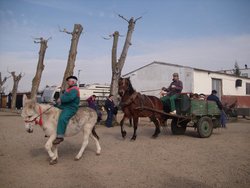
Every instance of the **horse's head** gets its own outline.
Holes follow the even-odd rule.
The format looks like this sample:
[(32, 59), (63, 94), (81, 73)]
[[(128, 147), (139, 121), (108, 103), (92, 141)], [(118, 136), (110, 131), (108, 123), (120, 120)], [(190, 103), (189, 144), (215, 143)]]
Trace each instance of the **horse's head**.
[(39, 115), (35, 109), (36, 109), (36, 101), (34, 100), (28, 99), (26, 95), (24, 95), (23, 98), (23, 107), (21, 115), (23, 117), (25, 124), (25, 128), (28, 133), (32, 133), (33, 131), (33, 125), (37, 124), (36, 123), (35, 121), (38, 115)]
[(130, 81), (130, 78), (120, 78), (118, 82), (118, 93), (122, 98), (126, 92), (129, 92), (131, 94), (133, 94), (131, 93), (135, 91), (134, 90)]

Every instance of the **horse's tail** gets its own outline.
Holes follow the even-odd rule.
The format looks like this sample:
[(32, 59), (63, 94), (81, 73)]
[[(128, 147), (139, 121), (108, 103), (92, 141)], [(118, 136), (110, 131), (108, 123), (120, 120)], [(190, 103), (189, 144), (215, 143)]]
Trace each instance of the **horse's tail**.
[(92, 130), (92, 133), (95, 138), (99, 140), (99, 136), (97, 134), (95, 130), (95, 125)]

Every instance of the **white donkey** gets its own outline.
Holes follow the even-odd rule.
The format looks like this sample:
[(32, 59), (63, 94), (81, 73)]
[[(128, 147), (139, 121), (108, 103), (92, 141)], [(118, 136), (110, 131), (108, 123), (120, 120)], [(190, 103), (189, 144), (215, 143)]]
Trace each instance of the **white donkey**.
[[(46, 149), (51, 159), (50, 162), (51, 165), (56, 164), (58, 159), (58, 155), (57, 146), (52, 144), (56, 137), (57, 124), (59, 115), (61, 110), (57, 108), (47, 104), (40, 104), (33, 100), (28, 99), (26, 95), (24, 95), (23, 100), (23, 108), (21, 116), (24, 118), (26, 131), (32, 134), (33, 130), (33, 126), (36, 125), (40, 126), (44, 131), (45, 135), (49, 137), (45, 145), (45, 149)], [(97, 150), (95, 154), (100, 155), (101, 151), (101, 148), (98, 140), (99, 138), (95, 131), (95, 126), (97, 119), (97, 113), (92, 109), (87, 107), (85, 108), (79, 108), (75, 116), (72, 117), (67, 127), (66, 131), (65, 136), (73, 136), (80, 132), (83, 132), (83, 142), (80, 150), (78, 154), (76, 155), (75, 160), (79, 160), (82, 156), (85, 149), (88, 144), (89, 136), (91, 136), (95, 142)]]

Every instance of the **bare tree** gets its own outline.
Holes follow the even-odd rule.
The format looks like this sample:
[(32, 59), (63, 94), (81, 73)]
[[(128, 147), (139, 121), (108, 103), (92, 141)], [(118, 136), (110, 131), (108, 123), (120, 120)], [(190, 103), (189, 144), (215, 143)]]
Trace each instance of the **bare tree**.
[(34, 43), (40, 43), (40, 47), (39, 56), (37, 67), (36, 73), (32, 81), (31, 95), (31, 99), (35, 99), (38, 91), (39, 86), (41, 81), (42, 73), (44, 69), (44, 59), (47, 47), (48, 47), (47, 44), (48, 40), (52, 38), (45, 39), (42, 37), (39, 38), (35, 38)]
[(8, 77), (4, 77), (2, 80), (2, 76), (0, 71), (0, 93), (3, 93), (4, 91), (4, 87), (3, 86), (7, 80), (9, 78), (10, 78), (10, 76)]
[(17, 75), (16, 77), (15, 71), (9, 72), (11, 75), (13, 79), (13, 83), (12, 96), (11, 109), (12, 109), (14, 110), (16, 106), (16, 101), (18, 86), (19, 82), (24, 75), (23, 73), (19, 73), (18, 77)]
[(236, 60), (234, 67), (236, 69), (233, 69), (233, 71), (236, 76), (240, 76), (241, 74), (241, 72), (238, 64)]
[(72, 35), (71, 44), (71, 45), (68, 58), (67, 67), (66, 67), (62, 83), (61, 87), (61, 91), (65, 90), (66, 89), (66, 85), (65, 81), (68, 76), (73, 75), (75, 64), (76, 57), (77, 53), (77, 48), (79, 39), (81, 34), (83, 30), (83, 26), (82, 28), (81, 24), (76, 24), (75, 23), (73, 32), (69, 32), (65, 29), (59, 31), (62, 32)]
[(113, 36), (112, 58), (112, 64), (111, 62), (112, 67), (112, 71), (111, 90), (111, 94), (115, 95), (114, 96), (114, 101), (116, 105), (118, 102), (118, 83), (119, 79), (121, 76), (122, 69), (125, 63), (125, 62), (129, 47), (131, 45), (132, 34), (134, 30), (135, 25), (137, 20), (141, 19), (142, 17), (135, 19), (132, 16), (130, 20), (129, 20), (120, 15), (117, 15), (120, 17), (127, 22), (128, 22), (128, 28), (126, 37), (122, 52), (119, 59), (117, 61), (117, 48), (118, 40), (119, 36), (120, 36), (118, 31), (114, 32), (112, 36)]

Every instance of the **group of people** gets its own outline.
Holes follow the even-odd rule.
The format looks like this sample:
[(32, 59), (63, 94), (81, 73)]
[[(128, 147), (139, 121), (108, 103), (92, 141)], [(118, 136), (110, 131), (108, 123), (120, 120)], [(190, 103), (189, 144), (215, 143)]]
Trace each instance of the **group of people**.
[[(80, 99), (80, 94), (79, 89), (77, 86), (77, 77), (74, 76), (70, 76), (66, 79), (68, 87), (64, 93), (60, 96), (56, 102), (55, 106), (61, 109), (62, 111), (60, 115), (58, 120), (57, 131), (57, 136), (53, 143), (54, 145), (58, 144), (64, 140), (64, 136), (66, 129), (68, 123), (71, 117), (75, 115), (79, 107)], [(174, 72), (173, 76), (172, 81), (168, 88), (163, 87), (161, 93), (161, 100), (165, 107), (170, 100), (170, 114), (176, 114), (176, 110), (175, 101), (179, 96), (183, 88), (183, 84), (181, 80), (179, 80), (179, 74)], [(105, 123), (107, 127), (112, 127), (113, 116), (117, 114), (117, 108), (114, 103), (112, 94), (111, 93), (105, 102), (105, 109), (107, 112), (107, 118)], [(218, 97), (216, 96), (217, 92), (216, 90), (212, 90), (212, 94), (207, 97), (207, 100), (214, 101), (217, 103), (218, 107), (221, 111), (221, 123), (222, 127), (226, 128), (226, 115), (224, 111), (221, 103)], [(98, 116), (97, 122), (100, 122), (102, 118), (102, 114), (98, 108), (96, 101), (96, 96), (92, 94), (87, 100), (88, 106), (96, 111)]]
[[(113, 99), (113, 95), (111, 93), (106, 100), (105, 103), (104, 107), (107, 113), (107, 118), (105, 123), (107, 127), (112, 127), (113, 116), (117, 114), (117, 108), (114, 103)], [(88, 106), (96, 111), (98, 116), (97, 122), (100, 122), (102, 119), (102, 114), (98, 107), (97, 103), (96, 102), (96, 95), (92, 95), (87, 99), (88, 105)]]

